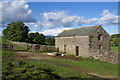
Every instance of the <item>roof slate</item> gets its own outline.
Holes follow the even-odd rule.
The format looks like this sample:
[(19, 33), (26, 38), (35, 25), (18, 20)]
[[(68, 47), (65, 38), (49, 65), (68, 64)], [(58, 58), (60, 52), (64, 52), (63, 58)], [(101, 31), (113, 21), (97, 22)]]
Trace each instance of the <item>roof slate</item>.
[(102, 26), (90, 26), (92, 27), (87, 27), (79, 28), (75, 29), (65, 30), (56, 37), (64, 37), (77, 36), (88, 36), (91, 32), (91, 31), (95, 30), (100, 27)]

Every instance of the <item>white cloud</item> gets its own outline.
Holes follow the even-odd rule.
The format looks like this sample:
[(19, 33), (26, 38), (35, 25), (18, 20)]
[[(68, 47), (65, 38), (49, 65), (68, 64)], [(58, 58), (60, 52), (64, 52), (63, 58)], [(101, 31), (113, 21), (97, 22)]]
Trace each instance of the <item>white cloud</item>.
[(99, 20), (99, 18), (90, 18), (92, 19), (84, 20), (83, 19), (83, 23), (86, 24), (93, 24), (94, 22)]
[(68, 16), (67, 11), (53, 11), (55, 12), (50, 12), (42, 13), (43, 21), (41, 23), (43, 24), (41, 25), (47, 28), (51, 28), (60, 27), (70, 27), (76, 25), (81, 25), (82, 23), (82, 21), (83, 17), (77, 16), (76, 15), (72, 16)]
[(41, 33), (45, 34), (43, 35), (52, 36), (56, 36), (63, 31), (66, 30), (73, 29), (71, 28), (57, 28), (57, 29), (45, 30), (42, 32)]
[[(95, 17), (88, 19), (86, 19), (82, 16), (74, 15), (70, 16), (68, 15), (68, 11), (56, 11), (41, 13), (42, 18), (41, 21), (39, 21), (35, 22), (35, 18), (33, 16), (32, 11), (29, 7), (29, 6), (26, 1), (22, 0), (20, 1), (16, 1), (10, 2), (6, 1), (0, 2), (0, 10), (2, 10), (2, 14), (3, 12), (2, 16), (0, 11), (0, 17), (2, 17), (2, 21), (0, 18), (0, 24), (1, 22), (4, 23), (8, 23), (14, 21), (22, 21), (29, 27), (37, 28), (41, 30), (46, 30), (41, 33), (44, 33), (46, 35), (56, 35), (60, 32), (65, 29), (70, 29), (67, 27), (78, 26), (85, 24), (89, 24), (87, 25), (91, 24), (104, 25), (114, 25), (118, 24), (118, 15), (116, 15), (113, 13), (112, 13), (108, 10), (103, 10), (102, 16), (101, 16), (97, 18), (93, 18)], [(4, 24), (1, 25), (4, 26)], [(51, 30), (48, 30), (49, 29)]]
[(0, 2), (0, 10), (2, 10), (2, 22), (0, 19), (0, 22), (4, 23), (8, 23), (13, 21), (17, 21), (30, 22), (34, 22), (35, 20), (35, 19), (32, 14), (32, 10), (28, 8), (30, 7), (29, 6), (26, 1), (22, 0), (20, 1), (16, 1), (10, 2), (6, 1)]
[(112, 13), (108, 10), (103, 10), (102, 16), (98, 18), (85, 19), (84, 17), (79, 16), (75, 15), (71, 16), (68, 16), (67, 11), (60, 11), (48, 12), (42, 13), (42, 18), (43, 18), (41, 22), (38, 23), (40, 23), (39, 26), (37, 22), (37, 25), (38, 27), (42, 27), (45, 28), (49, 29), (47, 28), (52, 29), (58, 27), (66, 27), (79, 26), (85, 24), (90, 24), (105, 25), (114, 25), (118, 23), (118, 16), (113, 13)]
[(113, 25), (118, 24), (118, 15), (116, 15), (113, 13), (112, 13), (108, 10), (103, 10), (102, 16), (98, 18), (94, 18), (86, 19), (83, 17), (75, 15), (72, 16), (68, 16), (66, 11), (62, 11), (48, 12), (42, 14), (43, 20), (44, 21), (36, 23), (36, 26), (44, 29), (45, 30), (40, 33), (43, 33), (45, 35), (50, 35), (55, 36), (62, 32), (64, 30), (73, 28), (71, 27), (73, 26), (77, 26), (85, 24), (92, 24), (107, 25)]
[(103, 12), (102, 17), (99, 18), (98, 23), (102, 25), (109, 25), (114, 24), (112, 25), (117, 24), (118, 24), (118, 15), (116, 15), (112, 13), (111, 14), (109, 10), (103, 10)]
[(47, 28), (53, 28), (62, 26), (62, 22), (63, 18), (67, 17), (67, 12), (65, 11), (53, 11), (55, 12), (50, 12), (42, 13), (41, 16), (43, 17), (43, 21), (41, 22), (43, 27), (44, 26)]
[[(41, 32), (38, 33), (41, 33), (45, 35), (46, 36), (56, 36), (63, 31), (66, 30), (73, 29), (71, 28), (59, 28), (55, 29), (45, 30)], [(37, 31), (32, 31), (29, 33), (35, 33)]]
[(78, 16), (74, 15), (76, 16), (68, 16), (62, 19), (64, 20), (62, 20), (63, 26), (68, 27), (74, 26), (75, 25), (79, 25), (83, 24), (83, 21), (81, 21), (85, 18), (83, 17)]

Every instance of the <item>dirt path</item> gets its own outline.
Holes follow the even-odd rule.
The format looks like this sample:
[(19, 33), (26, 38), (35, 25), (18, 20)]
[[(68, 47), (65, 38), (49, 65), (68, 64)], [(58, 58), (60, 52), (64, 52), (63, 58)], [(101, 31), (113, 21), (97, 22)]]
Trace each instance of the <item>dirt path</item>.
[(89, 75), (93, 77), (100, 78), (107, 80), (115, 80), (117, 79), (113, 79), (116, 77), (110, 76), (102, 76), (96, 73), (91, 72), (90, 70), (82, 67), (78, 67), (65, 64), (57, 63), (51, 62), (55, 64), (53, 65), (65, 67), (75, 71), (78, 72), (82, 72)]
[(28, 52), (16, 52), (14, 56), (12, 56), (13, 58), (23, 60), (25, 59), (30, 60), (37, 60), (50, 59), (51, 57), (44, 55), (43, 56), (44, 52), (43, 54)]
[[(58, 66), (60, 66), (65, 67), (78, 72), (82, 72), (89, 75), (94, 77), (101, 78), (108, 80), (117, 80), (115, 79), (111, 79), (114, 78), (116, 77), (108, 76), (102, 76), (96, 73), (91, 73), (93, 72), (88, 69), (86, 69), (82, 67), (71, 66), (71, 65), (59, 63), (51, 61), (49, 60), (52, 59), (54, 57), (45, 55), (44, 56), (44, 52), (43, 54), (38, 53), (26, 52), (16, 52), (14, 56), (12, 56), (13, 59), (17, 59), (24, 60), (24, 59), (31, 60), (39, 60), (37, 61), (41, 60), (39, 61), (44, 61), (51, 64)], [(58, 56), (57, 57), (55, 56), (54, 58), (65, 59), (73, 60), (77, 61), (75, 60), (79, 61), (77, 60), (81, 61), (82, 59), (77, 58), (70, 56), (71, 57), (67, 56), (62, 57)]]
[(81, 61), (84, 60), (77, 57), (71, 56), (54, 56), (54, 57), (62, 59), (65, 59), (77, 61)]

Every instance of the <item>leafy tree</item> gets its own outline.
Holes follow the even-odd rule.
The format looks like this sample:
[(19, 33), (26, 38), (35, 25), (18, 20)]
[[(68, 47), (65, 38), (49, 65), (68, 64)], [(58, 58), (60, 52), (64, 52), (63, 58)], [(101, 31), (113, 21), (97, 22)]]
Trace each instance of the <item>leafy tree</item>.
[(49, 38), (47, 39), (46, 39), (45, 43), (48, 45), (55, 45), (55, 39), (53, 38)]
[(111, 46), (119, 46), (120, 44), (120, 34), (115, 34), (111, 35)]
[(41, 44), (45, 44), (45, 36), (42, 34), (40, 34), (40, 39), (41, 43), (40, 41)]
[(33, 43), (34, 35), (34, 33), (30, 33), (28, 34), (28, 38), (27, 42), (32, 43)]
[(31, 43), (40, 44), (44, 44), (45, 40), (45, 36), (43, 34), (39, 34), (38, 32), (34, 33), (29, 33), (28, 36), (28, 42)]
[(18, 21), (20, 22), (12, 22), (9, 24), (8, 24), (7, 28), (3, 30), (4, 37), (7, 39), (14, 41), (26, 41), (28, 32), (29, 32), (29, 28), (22, 22)]

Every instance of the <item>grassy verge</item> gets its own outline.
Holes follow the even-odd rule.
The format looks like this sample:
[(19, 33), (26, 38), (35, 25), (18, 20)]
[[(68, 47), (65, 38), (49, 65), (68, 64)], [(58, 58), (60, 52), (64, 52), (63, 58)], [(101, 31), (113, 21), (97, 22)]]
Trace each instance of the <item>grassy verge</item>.
[(3, 50), (3, 70), (2, 68), (3, 74), (2, 73), (3, 79), (18, 78), (28, 78), (35, 79), (40, 78), (55, 79), (67, 78), (69, 79), (76, 78), (74, 79), (87, 78), (93, 78), (93, 77), (88, 75), (81, 72), (77, 72), (68, 68), (57, 66), (53, 64), (47, 63), (43, 61), (27, 60), (16, 60), (10, 56), (14, 55), (14, 51), (9, 51)]
[(92, 78), (92, 77), (81, 72), (77, 72), (67, 68), (59, 66), (54, 65), (51, 63), (47, 63), (43, 61), (39, 61), (29, 60), (30, 61), (26, 60), (24, 61), (29, 65), (33, 66), (33, 65), (38, 67), (38, 66), (43, 69), (48, 70), (52, 70), (52, 73), (55, 74), (56, 74), (62, 78), (79, 78), (77, 79), (82, 78)]
[(13, 44), (13, 50), (15, 50), (26, 51), (26, 47), (25, 46), (21, 46), (16, 44)]
[(2, 77), (2, 49), (0, 49), (0, 80)]
[(97, 60), (84, 58), (83, 60), (83, 57), (81, 61), (66, 60), (64, 59), (53, 58), (55, 59), (51, 59), (50, 61), (59, 63), (63, 64), (67, 64), (73, 66), (86, 69), (91, 72), (100, 74), (102, 76), (111, 76), (118, 77), (118, 65), (117, 64), (113, 64), (101, 61)]
[(7, 44), (13, 44), (10, 42), (6, 40), (8, 39), (3, 38), (5, 37), (0, 36), (0, 43)]
[(111, 51), (114, 52), (120, 53), (119, 47), (120, 49), (120, 47), (115, 46), (111, 46)]

